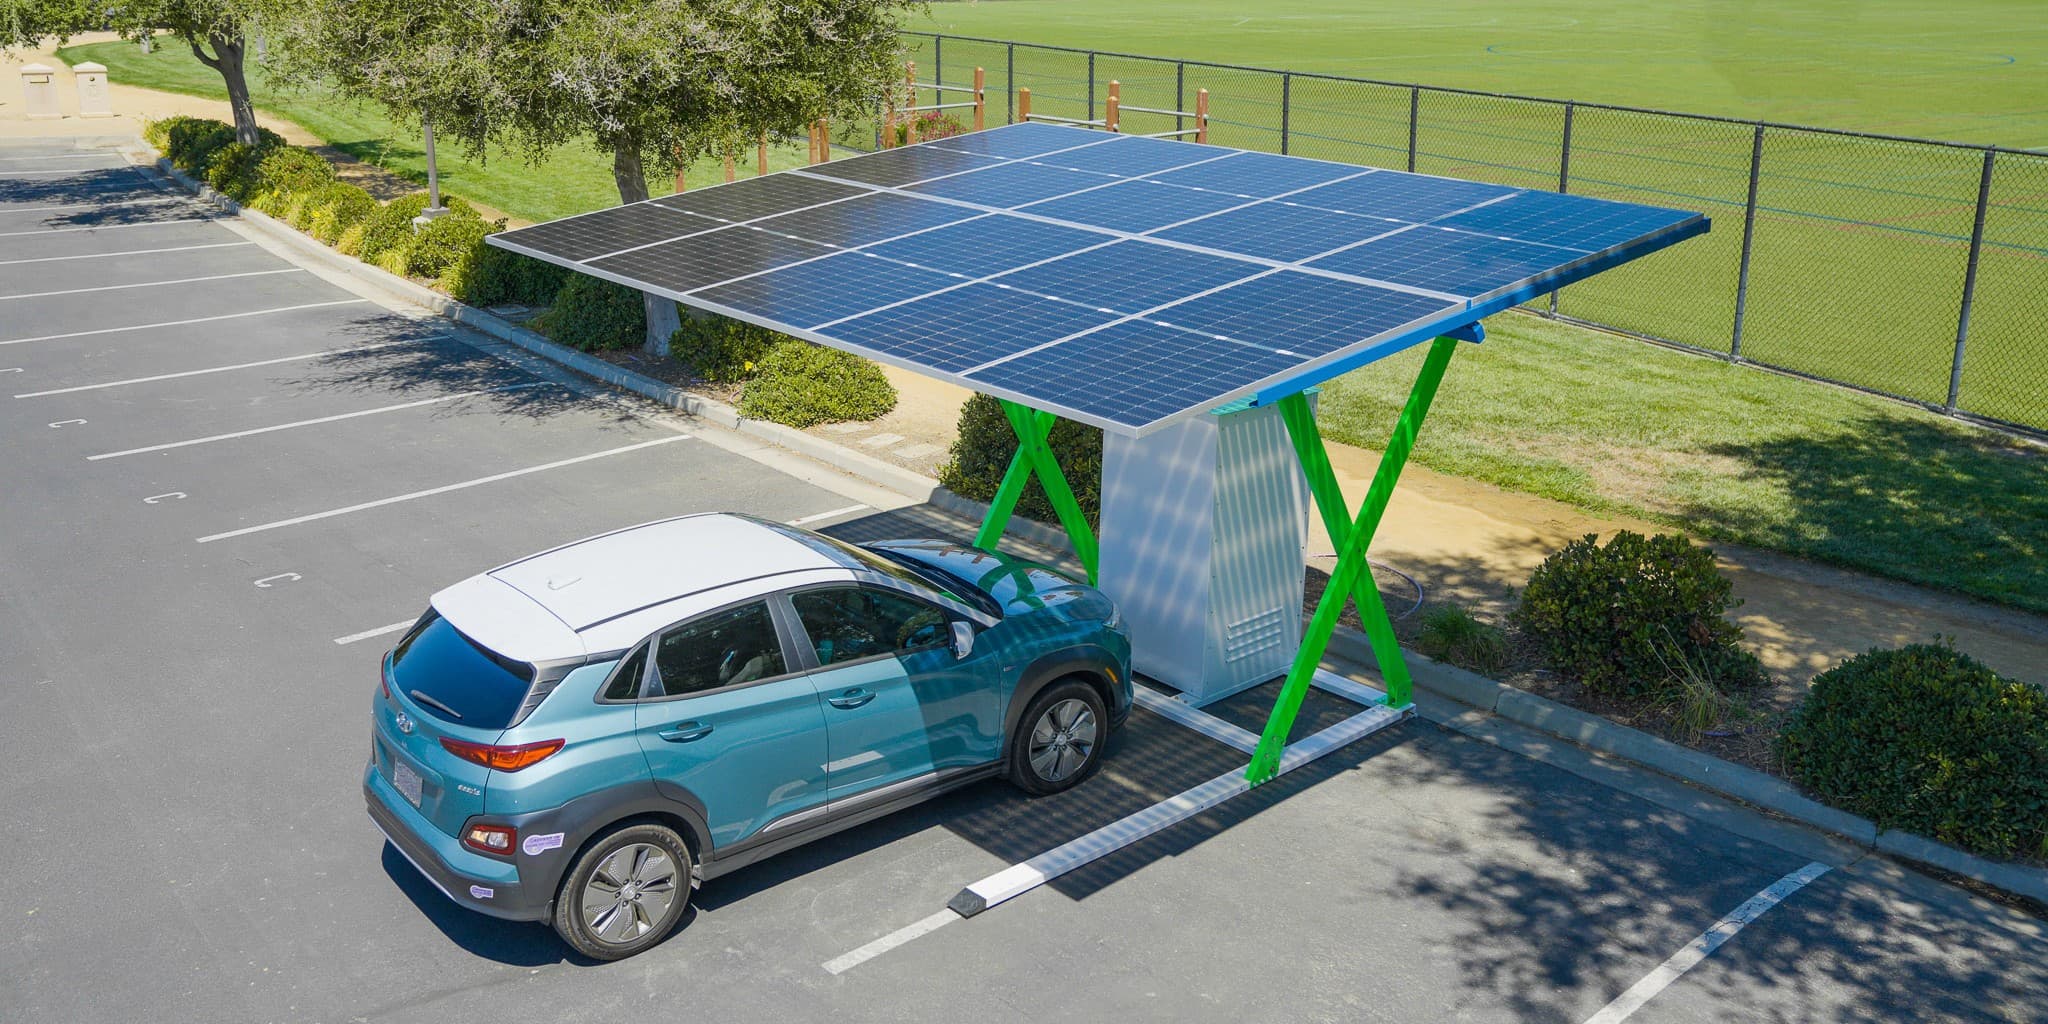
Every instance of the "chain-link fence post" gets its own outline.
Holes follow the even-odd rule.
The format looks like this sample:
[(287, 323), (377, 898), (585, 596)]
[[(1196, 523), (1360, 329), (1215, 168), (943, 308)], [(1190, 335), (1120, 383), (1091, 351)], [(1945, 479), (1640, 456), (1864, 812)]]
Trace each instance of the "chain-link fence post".
[(1017, 86), (1015, 79), (1015, 57), (1016, 43), (1006, 43), (1006, 71), (1004, 92), (1006, 123), (1014, 123), (1016, 114), (1014, 105)]
[(1417, 169), (1417, 148), (1420, 87), (1411, 86), (1408, 125), (1408, 148), (1406, 170), (1412, 173)]
[[(1571, 149), (1575, 109), (1575, 102), (1567, 101), (1565, 105), (1561, 139), (1557, 191), (1562, 194), (1568, 192)], [(1548, 315), (1554, 318), (1558, 312), (1560, 289), (1550, 292)]]
[(1093, 120), (1095, 111), (1095, 98), (1096, 64), (1097, 53), (1092, 50), (1088, 52), (1087, 69), (1087, 111), (1085, 116), (1087, 120)]
[(1744, 324), (1751, 267), (1761, 163), (1765, 131), (1764, 124), (1758, 123), (1754, 128), (1735, 305), (1730, 352), (1730, 360), (1740, 360)]
[[(1185, 96), (1185, 61), (1176, 61), (1176, 85), (1174, 109), (1178, 111), (1186, 111)], [(1185, 129), (1184, 117), (1176, 114), (1175, 121), (1175, 130), (1177, 134)], [(1175, 138), (1179, 140), (1180, 136), (1176, 134)]]
[(1972, 233), (1969, 248), (1958, 320), (1958, 326), (1947, 394), (1946, 411), (1952, 414), (1956, 411), (1965, 350), (1978, 272), (1987, 211), (1993, 176), (1995, 151), (1987, 149), (1984, 153)]
[(1289, 72), (1283, 72), (1281, 79), (1280, 126), (1279, 131), (1279, 152), (1283, 155), (1289, 154), (1290, 132), (1291, 128), (1290, 121), (1291, 98), (1293, 75)]
[[(942, 45), (944, 36), (934, 34), (932, 48), (932, 82), (939, 84), (944, 84), (942, 57)], [(944, 97), (935, 97), (934, 103), (945, 102)], [(913, 106), (916, 100), (913, 96)]]

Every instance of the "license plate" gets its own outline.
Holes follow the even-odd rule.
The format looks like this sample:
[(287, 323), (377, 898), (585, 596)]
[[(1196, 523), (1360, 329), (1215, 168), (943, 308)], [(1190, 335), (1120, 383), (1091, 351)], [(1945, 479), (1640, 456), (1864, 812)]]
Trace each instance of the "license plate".
[(423, 780), (418, 774), (402, 761), (395, 761), (392, 776), (392, 784), (416, 807), (421, 803), (423, 789)]

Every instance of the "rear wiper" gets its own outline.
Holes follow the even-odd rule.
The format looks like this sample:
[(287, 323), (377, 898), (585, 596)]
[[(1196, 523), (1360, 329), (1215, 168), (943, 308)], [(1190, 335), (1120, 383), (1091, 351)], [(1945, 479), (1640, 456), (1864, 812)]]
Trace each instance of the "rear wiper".
[(411, 697), (420, 702), (440, 710), (458, 720), (463, 717), (460, 712), (419, 690), (415, 689), (408, 692)]

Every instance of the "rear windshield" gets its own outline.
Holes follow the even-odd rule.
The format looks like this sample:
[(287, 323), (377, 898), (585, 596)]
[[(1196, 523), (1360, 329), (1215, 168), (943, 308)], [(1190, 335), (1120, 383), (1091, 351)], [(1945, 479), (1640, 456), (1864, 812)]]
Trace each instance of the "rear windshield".
[(437, 719), (489, 730), (508, 728), (518, 715), (535, 674), (533, 666), (506, 658), (479, 646), (431, 609), (394, 650), (391, 660), (392, 685)]

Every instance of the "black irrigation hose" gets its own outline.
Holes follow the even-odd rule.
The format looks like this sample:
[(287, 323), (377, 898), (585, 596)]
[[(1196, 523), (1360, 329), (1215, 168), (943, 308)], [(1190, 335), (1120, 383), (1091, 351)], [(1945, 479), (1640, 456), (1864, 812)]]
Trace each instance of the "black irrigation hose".
[[(1408, 609), (1396, 615), (1391, 616), (1392, 620), (1398, 621), (1406, 618), (1421, 608), (1424, 602), (1424, 588), (1413, 576), (1388, 564), (1368, 559), (1368, 565), (1373, 568), (1381, 569), (1399, 576), (1409, 584), (1415, 591), (1414, 601)], [(1337, 552), (1318, 553), (1318, 558), (1337, 558)]]

